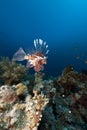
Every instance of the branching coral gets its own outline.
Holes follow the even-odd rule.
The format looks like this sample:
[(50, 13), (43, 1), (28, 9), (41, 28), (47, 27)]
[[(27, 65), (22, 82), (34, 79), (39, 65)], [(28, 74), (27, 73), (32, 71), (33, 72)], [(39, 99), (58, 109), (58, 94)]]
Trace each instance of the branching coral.
[(38, 72), (40, 73), (36, 73), (30, 78), (25, 76), (24, 80), (21, 82), (15, 85), (4, 85), (0, 87), (0, 129), (19, 130), (47, 130), (78, 130), (76, 129), (82, 130), (86, 130), (87, 128), (86, 121), (87, 123), (87, 117), (86, 119), (87, 111), (87, 80), (86, 82), (87, 76), (77, 72), (71, 67), (73, 66), (67, 66), (63, 71), (60, 77), (55, 79), (43, 80), (44, 73)]
[(10, 85), (15, 84), (21, 81), (21, 80), (24, 76), (26, 73), (26, 69), (23, 65), (19, 64), (16, 64), (14, 60), (10, 61), (8, 57), (1, 57), (0, 61), (1, 59), (0, 64), (0, 80), (4, 81), (4, 84), (9, 84)]
[[(37, 94), (39, 93), (37, 91), (33, 91), (34, 95), (32, 98), (31, 95), (27, 94), (24, 102), (20, 100), (18, 101), (17, 102), (18, 97), (17, 93), (18, 85), (14, 85), (16, 86), (1, 86), (0, 91), (1, 96), (0, 99), (0, 125), (4, 127), (2, 128), (6, 128), (10, 130), (37, 130), (39, 123), (39, 122), (41, 119), (42, 115), (41, 113), (44, 108), (48, 102), (48, 100), (45, 95), (41, 94)], [(11, 99), (8, 98), (12, 96), (12, 93), (16, 95)], [(6, 96), (7, 94), (7, 99), (5, 98)], [(23, 89), (27, 89), (25, 88), (27, 87), (23, 88)], [(23, 87), (22, 84), (21, 87)], [(9, 107), (6, 106), (9, 105)], [(21, 93), (23, 92), (22, 90)], [(4, 96), (3, 94), (4, 92)], [(9, 96), (8, 94), (9, 92)], [(13, 89), (10, 89), (11, 88)], [(10, 104), (11, 103), (13, 104)]]
[(63, 89), (60, 89), (63, 91), (60, 93), (65, 93), (63, 94), (67, 95), (71, 93), (74, 93), (78, 91), (83, 88), (85, 84), (83, 83), (86, 83), (87, 77), (87, 76), (81, 73), (79, 73), (73, 69), (74, 68), (70, 65), (71, 66), (68, 66), (65, 68), (64, 69), (62, 72), (61, 76), (59, 77), (57, 81), (59, 86)]

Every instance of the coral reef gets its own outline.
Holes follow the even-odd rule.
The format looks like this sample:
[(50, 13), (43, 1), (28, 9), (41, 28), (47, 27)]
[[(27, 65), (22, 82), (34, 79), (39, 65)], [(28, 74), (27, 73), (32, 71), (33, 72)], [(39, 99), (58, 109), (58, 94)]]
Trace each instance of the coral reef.
[[(54, 78), (50, 80), (42, 80), (40, 83), (42, 86), (40, 90), (41, 91), (45, 94), (46, 94), (49, 99), (49, 103), (47, 104), (46, 108), (43, 112), (43, 116), (40, 124), (38, 128), (40, 128), (37, 130), (43, 130), (41, 129), (48, 130), (79, 130), (86, 130), (87, 128), (86, 121), (87, 123), (87, 116), (86, 118), (87, 112), (87, 76), (82, 73), (78, 73), (78, 72), (74, 70), (74, 69), (71, 65), (65, 68), (64, 69), (62, 73), (59, 77)], [(37, 86), (39, 87), (38, 84)], [(42, 85), (41, 83), (42, 81)]]
[(69, 65), (71, 66), (69, 66), (65, 68), (64, 69), (61, 75), (58, 79), (57, 81), (60, 87), (62, 87), (62, 92), (60, 93), (65, 93), (65, 95), (68, 95), (70, 92), (75, 93), (76, 90), (76, 92), (79, 91), (81, 89), (86, 87), (87, 81), (87, 75), (86, 75), (82, 73), (78, 73), (78, 72), (74, 70), (73, 66)]
[[(5, 84), (5, 86), (1, 86), (0, 89), (0, 96), (1, 94), (0, 101), (0, 126), (10, 130), (37, 130), (38, 124), (39, 126), (39, 122), (41, 119), (42, 115), (41, 111), (43, 110), (45, 106), (48, 102), (49, 100), (42, 94), (37, 94), (37, 91), (33, 91), (34, 95), (32, 98), (31, 95), (27, 94), (24, 102), (19, 99), (18, 96), (20, 94), (22, 94), (23, 90), (22, 92), (21, 90), (19, 94), (18, 92), (19, 88), (18, 86), (22, 87), (23, 89), (22, 90), (26, 87), (23, 88), (23, 86), (23, 85), (6, 86)], [(8, 94), (9, 92), (9, 96)], [(12, 95), (13, 93), (13, 97)]]
[(11, 60), (7, 57), (1, 57), (0, 62), (0, 80), (3, 81), (5, 82), (3, 83), (10, 85), (18, 83), (22, 80), (26, 73), (26, 69), (23, 65), (15, 63), (15, 61), (14, 60), (10, 61)]
[(87, 79), (87, 75), (84, 73), (80, 73), (76, 72), (72, 65), (68, 66), (63, 70), (61, 75), (57, 77), (52, 77), (48, 79), (44, 79), (45, 74), (40, 72), (36, 73), (33, 75), (26, 75), (21, 82), (17, 82), (19, 84), (7, 85), (5, 81), (4, 83), (5, 84), (0, 87), (0, 129), (5, 130), (56, 130), (86, 130), (87, 128)]

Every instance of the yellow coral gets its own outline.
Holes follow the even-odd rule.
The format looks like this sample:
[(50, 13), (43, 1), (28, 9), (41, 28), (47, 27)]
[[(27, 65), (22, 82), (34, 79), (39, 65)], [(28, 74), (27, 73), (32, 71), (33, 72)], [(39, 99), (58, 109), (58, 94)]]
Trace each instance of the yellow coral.
[(23, 94), (22, 93), (26, 88), (26, 86), (21, 83), (20, 83), (16, 85), (17, 89), (16, 91), (17, 95)]

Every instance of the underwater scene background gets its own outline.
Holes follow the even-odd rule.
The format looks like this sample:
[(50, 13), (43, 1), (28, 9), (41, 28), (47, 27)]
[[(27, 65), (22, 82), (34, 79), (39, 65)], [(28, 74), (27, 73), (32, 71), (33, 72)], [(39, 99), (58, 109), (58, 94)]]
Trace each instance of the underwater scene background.
[[(50, 0), (51, 1), (47, 0), (42, 1), (38, 0), (37, 1), (33, 0), (25, 0), (27, 1), (21, 0), (16, 1), (18, 0), (13, 1), (9, 0), (9, 1), (5, 0), (3, 1), (1, 0), (0, 3), (0, 51), (0, 55), (12, 57), (15, 52), (19, 47), (23, 47), (27, 52), (31, 52), (33, 45), (33, 40), (37, 38), (40, 38), (47, 42), (50, 51), (48, 57), (48, 62), (45, 68), (45, 71), (51, 75), (58, 75), (66, 65), (71, 64), (73, 64), (76, 69), (77, 70), (82, 71), (82, 70), (87, 68), (87, 65), (84, 63), (87, 58), (87, 53), (86, 49), (87, 45), (87, 16), (86, 18), (87, 12), (87, 8), (86, 10), (87, 5), (87, 1), (85, 0), (65, 0), (54, 0), (56, 1)], [(80, 58), (75, 58), (78, 57)]]
[(87, 0), (24, 0), (0, 0), (0, 130), (87, 130)]

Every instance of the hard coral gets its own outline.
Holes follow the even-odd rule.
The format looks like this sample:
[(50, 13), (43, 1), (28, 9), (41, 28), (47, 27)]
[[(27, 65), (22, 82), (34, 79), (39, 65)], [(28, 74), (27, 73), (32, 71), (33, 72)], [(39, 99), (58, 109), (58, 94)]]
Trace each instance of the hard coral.
[(7, 104), (5, 103), (11, 104), (15, 102), (17, 99), (18, 101), (18, 97), (16, 93), (11, 87), (7, 85), (4, 85), (0, 87), (0, 105), (2, 103)]
[(1, 57), (0, 62), (0, 80), (4, 82), (4, 84), (8, 84), (11, 85), (15, 83), (19, 83), (26, 73), (26, 69), (23, 65), (15, 63), (15, 61), (14, 60), (10, 61), (11, 60), (7, 57)]
[(72, 93), (79, 90), (81, 87), (79, 86), (80, 78), (79, 79), (80, 74), (76, 71), (75, 71), (71, 65), (69, 67), (68, 65), (65, 69), (64, 67), (64, 70), (63, 70), (61, 75), (57, 81), (59, 86), (61, 86), (62, 90), (61, 88), (62, 92), (60, 93), (65, 93), (63, 94), (67, 95), (71, 92)]
[[(42, 112), (45, 108), (45, 107), (49, 101), (44, 94), (38, 94), (38, 92), (37, 91), (33, 91), (34, 96), (32, 98), (32, 96), (28, 94), (27, 96), (26, 94), (26, 97), (24, 101), (20, 100), (20, 97), (19, 99), (17, 93), (16, 93), (18, 88), (20, 84), (19, 85), (15, 85), (11, 86), (5, 85), (0, 87), (0, 93), (1, 97), (0, 98), (0, 127), (5, 128), (3, 129), (16, 130), (37, 130), (42, 117)], [(13, 97), (11, 98), (10, 98), (11, 96)], [(7, 100), (6, 98), (7, 95)], [(13, 94), (13, 96), (11, 95)], [(26, 87), (25, 88), (26, 90)], [(11, 88), (13, 89), (10, 89)]]

